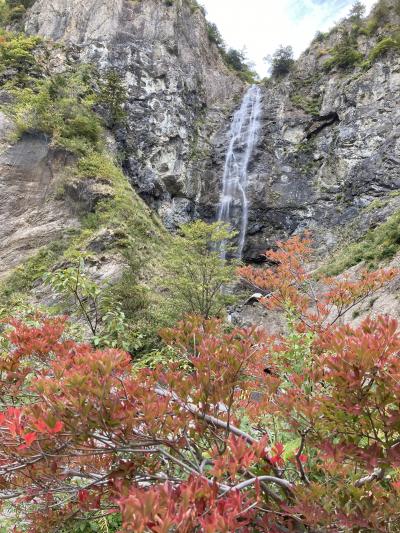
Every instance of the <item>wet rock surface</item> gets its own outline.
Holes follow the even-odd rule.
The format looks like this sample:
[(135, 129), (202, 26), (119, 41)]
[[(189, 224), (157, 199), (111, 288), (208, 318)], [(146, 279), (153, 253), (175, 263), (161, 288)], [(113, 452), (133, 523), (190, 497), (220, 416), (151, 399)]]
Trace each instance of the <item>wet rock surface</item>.
[(227, 117), (244, 91), (244, 84), (225, 65), (216, 46), (210, 42), (203, 12), (187, 0), (178, 0), (169, 5), (158, 0), (135, 1), (131, 0), (92, 0), (86, 3), (79, 0), (38, 0), (29, 12), (25, 28), (29, 32), (62, 42), (69, 46), (80, 61), (94, 63), (103, 71), (111, 70), (119, 74), (125, 85), (127, 94), (127, 125), (114, 133), (120, 150), (124, 155), (124, 169), (135, 188), (150, 206), (157, 210), (167, 227), (172, 230), (196, 216), (195, 207), (204, 184), (202, 170), (207, 163), (211, 136), (225, 124)]
[[(124, 156), (124, 170), (135, 187), (150, 206), (158, 212), (167, 228), (173, 231), (183, 223), (196, 218), (212, 221), (216, 219), (230, 125), (234, 111), (239, 108), (245, 86), (224, 64), (217, 49), (209, 40), (204, 15), (186, 0), (178, 0), (170, 6), (161, 1), (105, 0), (38, 0), (28, 14), (25, 30), (66, 43), (80, 60), (94, 63), (102, 69), (116, 69), (127, 86), (127, 126), (115, 132), (117, 143)], [(343, 27), (330, 33), (323, 42), (314, 42), (302, 56), (289, 76), (262, 84), (262, 130), (250, 163), (247, 194), (249, 201), (249, 220), (244, 259), (252, 261), (260, 260), (262, 252), (280, 239), (307, 229), (313, 230), (322, 255), (341, 244), (344, 232), (351, 239), (383, 220), (399, 207), (391, 194), (400, 187), (400, 63), (398, 54), (393, 50), (381, 55), (367, 70), (357, 65), (346, 70), (334, 68), (328, 73), (323, 67), (334, 46), (342, 39)], [(383, 35), (379, 28), (373, 36), (357, 36), (357, 46), (366, 56)], [(384, 212), (379, 208), (365, 214), (365, 208), (380, 197), (385, 199)], [(400, 24), (399, 16), (392, 12), (391, 25)], [(236, 218), (240, 219), (240, 206), (236, 206)]]
[[(370, 70), (350, 75), (335, 73), (317, 80), (322, 98), (320, 115), (312, 116), (294, 106), (291, 100), (295, 75), (283, 82), (272, 84), (264, 88), (262, 133), (250, 164), (247, 194), (249, 201), (249, 223), (244, 257), (248, 260), (258, 261), (263, 251), (277, 240), (307, 229), (313, 230), (322, 253), (338, 245), (345, 228), (363, 214), (363, 210), (376, 198), (386, 198), (400, 187), (400, 110), (397, 103), (400, 98), (400, 63), (398, 57), (389, 54), (374, 64)], [(224, 132), (216, 137), (212, 158), (214, 164), (209, 166), (204, 178), (205, 183), (199, 203), (200, 216), (212, 220), (215, 215), (219, 197), (219, 178), (223, 170)], [(381, 218), (379, 209), (369, 215), (371, 226)], [(393, 205), (392, 213), (397, 207), (395, 200), (390, 198), (389, 203)], [(304, 67), (300, 60), (297, 70), (302, 71)]]

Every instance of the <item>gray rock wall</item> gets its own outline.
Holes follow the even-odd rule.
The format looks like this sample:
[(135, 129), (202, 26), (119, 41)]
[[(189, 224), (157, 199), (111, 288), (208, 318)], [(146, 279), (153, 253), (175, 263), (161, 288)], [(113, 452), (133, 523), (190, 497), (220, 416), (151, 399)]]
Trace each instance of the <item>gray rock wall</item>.
[[(247, 243), (244, 255), (248, 260), (258, 260), (262, 252), (274, 244), (276, 240), (307, 229), (312, 230), (322, 255), (336, 247), (344, 240), (357, 238), (370, 228), (384, 220), (399, 207), (395, 195), (400, 186), (400, 59), (398, 50), (391, 50), (381, 55), (368, 70), (358, 66), (343, 70), (335, 68), (330, 72), (324, 72), (323, 64), (330, 56), (328, 52), (338, 43), (345, 29), (352, 31), (352, 22), (328, 35), (323, 43), (315, 42), (301, 57), (290, 75), (279, 80), (269, 81), (263, 87), (263, 126), (258, 145), (251, 162), (248, 189), (250, 207)], [(212, 220), (217, 209), (228, 127), (228, 123), (214, 138), (208, 166), (204, 175), (202, 193), (198, 203), (200, 216)], [(360, 33), (357, 39), (357, 46), (366, 56), (377, 42), (400, 25), (399, 17), (393, 10), (390, 14), (391, 24), (368, 38)], [(364, 210), (377, 198), (386, 199), (382, 209)]]
[[(209, 42), (204, 14), (188, 0), (177, 0), (170, 6), (160, 0), (38, 0), (27, 16), (26, 31), (64, 42), (73, 48), (82, 61), (97, 63), (100, 68), (117, 70), (125, 81), (128, 95), (128, 125), (114, 133), (125, 156), (124, 165), (127, 175), (147, 203), (157, 210), (167, 228), (173, 230), (181, 224), (196, 217), (211, 221), (216, 218), (230, 120), (244, 90), (243, 84), (224, 64), (216, 47)], [(389, 195), (400, 187), (400, 113), (398, 104), (400, 96), (400, 61), (396, 50), (383, 54), (367, 71), (358, 66), (345, 70), (335, 69), (327, 74), (322, 67), (345, 30), (351, 31), (352, 22), (332, 32), (323, 42), (315, 42), (300, 59), (291, 76), (263, 85), (263, 125), (260, 140), (251, 162), (248, 194), (250, 201), (249, 223), (245, 258), (258, 261), (262, 252), (279, 238), (307, 229), (313, 229), (322, 254), (340, 244), (344, 232), (351, 238), (387, 217), (398, 205)], [(366, 55), (385, 33), (379, 27), (373, 36), (357, 36), (357, 48)], [(375, 198), (388, 198), (384, 212), (378, 209), (366, 216), (364, 210)], [(390, 15), (393, 29), (400, 24), (394, 11)], [(312, 113), (303, 102), (313, 105)]]
[(63, 42), (73, 48), (82, 61), (94, 63), (103, 70), (111, 69), (118, 72), (126, 84), (128, 99), (126, 108), (128, 119), (127, 127), (116, 132), (116, 137), (125, 156), (124, 166), (126, 172), (138, 191), (147, 202), (158, 211), (167, 227), (173, 229), (195, 216), (196, 206), (203, 185), (201, 171), (206, 162), (196, 160), (195, 151), (206, 151), (210, 136), (225, 122), (227, 114), (243, 91), (243, 84), (224, 64), (216, 47), (209, 41), (204, 14), (188, 0), (177, 0), (170, 5), (160, 0), (93, 0), (83, 2), (79, 0), (38, 0), (30, 11), (26, 21), (26, 31)]
[[(4, 277), (16, 266), (36, 253), (40, 247), (65, 236), (67, 230), (79, 227), (78, 217), (73, 206), (58, 198), (57, 191), (62, 179), (65, 166), (69, 163), (66, 152), (51, 150), (46, 139), (39, 135), (25, 135), (15, 145), (7, 145), (5, 130), (1, 139), (3, 144), (0, 159), (0, 279)], [(0, 121), (8, 121), (1, 114)]]

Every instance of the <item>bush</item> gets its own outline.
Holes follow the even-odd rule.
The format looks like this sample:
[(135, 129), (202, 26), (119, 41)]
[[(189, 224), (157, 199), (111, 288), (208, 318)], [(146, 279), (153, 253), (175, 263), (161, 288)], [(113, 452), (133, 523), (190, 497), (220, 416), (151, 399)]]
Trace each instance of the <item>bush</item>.
[(11, 22), (15, 22), (21, 19), (29, 8), (34, 4), (35, 0), (0, 0), (0, 22), (5, 26)]
[(290, 94), (290, 99), (294, 106), (304, 110), (305, 112), (315, 116), (319, 116), (321, 107), (321, 97), (304, 96), (300, 94)]
[(16, 268), (6, 280), (0, 283), (0, 291), (2, 304), (6, 303), (6, 306), (13, 307), (10, 303), (12, 299), (23, 293), (29, 291), (37, 280), (42, 280), (44, 275), (48, 272), (51, 267), (63, 254), (70, 244), (74, 234), (72, 230), (69, 235), (64, 235), (64, 237), (53, 242), (49, 245), (40, 249), (35, 256), (31, 257), (22, 265)]
[(51, 136), (53, 144), (65, 148), (74, 153), (83, 154), (97, 148), (102, 137), (102, 126), (100, 118), (94, 113), (93, 108), (96, 96), (92, 89), (87, 85), (85, 79), (87, 75), (86, 68), (82, 67), (74, 73), (59, 75), (49, 79), (35, 81), (33, 88), (26, 88), (22, 90), (13, 90), (17, 102), (12, 110), (19, 129), (20, 134), (31, 129), (37, 130), (46, 133)]
[(324, 33), (318, 30), (313, 40), (314, 43), (320, 43), (324, 42), (324, 41), (327, 37), (327, 33)]
[(372, 63), (378, 58), (386, 53), (390, 50), (400, 50), (400, 33), (396, 33), (389, 37), (386, 37), (378, 42), (371, 51), (369, 55), (369, 61)]
[(235, 70), (239, 72), (243, 72), (247, 67), (245, 63), (245, 56), (243, 52), (234, 49), (230, 49), (226, 52), (225, 57), (227, 64)]
[(221, 49), (222, 56), (227, 66), (231, 68), (238, 73), (239, 77), (244, 81), (251, 83), (253, 83), (257, 75), (251, 69), (246, 62), (246, 57), (244, 51), (239, 51), (235, 49), (229, 49), (227, 52)]
[(172, 244), (166, 259), (165, 268), (167, 272), (165, 279), (167, 283), (165, 289), (169, 291), (171, 304), (178, 317), (186, 313), (197, 314), (207, 318), (223, 313), (226, 305), (232, 298), (223, 291), (224, 286), (232, 282), (234, 276), (235, 266), (234, 262), (227, 263), (221, 256), (219, 247), (233, 236), (224, 223), (216, 223), (209, 225), (204, 222), (198, 221), (191, 224), (184, 225), (181, 230), (182, 235)]
[[(363, 532), (399, 531), (398, 506), (400, 481), (398, 447), (400, 427), (399, 405), (400, 343), (397, 321), (389, 317), (368, 318), (356, 327), (338, 322), (342, 315), (392, 281), (398, 273), (393, 270), (365, 273), (358, 279), (327, 279), (317, 285), (310, 272), (310, 241), (296, 237), (285, 243), (278, 243), (278, 250), (266, 253), (270, 266), (264, 269), (248, 267), (240, 270), (241, 277), (268, 296), (262, 304), (283, 314), (287, 326), (280, 336), (258, 327), (242, 328), (193, 316), (160, 334), (169, 348), (147, 359), (152, 368), (139, 369), (130, 355), (119, 350), (94, 350), (92, 346), (74, 341), (65, 329), (65, 317), (50, 318), (36, 314), (35, 324), (19, 320), (3, 321), (0, 393), (1, 448), (2, 493), (10, 509), (18, 530), (44, 533), (103, 532), (118, 529), (121, 533), (190, 532)], [(108, 524), (98, 523), (106, 516)]]
[(109, 70), (99, 81), (99, 93), (97, 97), (97, 103), (104, 108), (106, 112), (108, 125), (111, 127), (121, 125), (126, 117), (126, 113), (124, 108), (127, 98), (126, 88), (118, 72), (114, 70)]
[(112, 159), (108, 156), (102, 153), (94, 152), (90, 152), (79, 159), (77, 166), (77, 173), (80, 177), (87, 178), (99, 178), (107, 180), (111, 183), (120, 177), (120, 169), (118, 169)]
[(400, 212), (391, 216), (387, 221), (376, 228), (368, 231), (364, 237), (358, 242), (350, 245), (333, 259), (328, 266), (324, 268), (324, 272), (330, 275), (336, 275), (353, 266), (361, 262), (365, 262), (369, 268), (375, 267), (382, 261), (392, 259), (400, 249)]
[(355, 44), (348, 34), (344, 34), (340, 43), (335, 46), (331, 53), (333, 54), (331, 58), (326, 61), (323, 66), (325, 71), (329, 72), (332, 68), (337, 67), (340, 69), (345, 70), (349, 69), (353, 67), (358, 63), (362, 61), (363, 55), (355, 48)]
[[(114, 291), (112, 287), (103, 287), (93, 281), (87, 271), (83, 258), (81, 256), (74, 265), (45, 275), (44, 278), (64, 304), (71, 314), (85, 323), (91, 336), (91, 341), (94, 346), (120, 348), (131, 352), (141, 348), (141, 336), (132, 320), (128, 321), (120, 300), (122, 285), (128, 279), (131, 285), (129, 292), (131, 298), (141, 295), (141, 287), (136, 284), (136, 280), (131, 276), (123, 278), (118, 285), (118, 290)], [(145, 308), (144, 297), (140, 300), (144, 303), (139, 308), (142, 312)]]
[[(25, 86), (30, 77), (39, 75), (39, 69), (34, 55), (34, 51), (41, 42), (40, 37), (27, 37), (26, 35), (7, 32), (0, 32), (0, 74), (6, 79), (12, 79), (13, 83), (21, 87)], [(6, 72), (10, 69), (10, 73)]]
[(210, 42), (216, 44), (218, 48), (225, 49), (225, 44), (221, 34), (216, 24), (215, 23), (207, 22), (207, 27), (208, 35)]

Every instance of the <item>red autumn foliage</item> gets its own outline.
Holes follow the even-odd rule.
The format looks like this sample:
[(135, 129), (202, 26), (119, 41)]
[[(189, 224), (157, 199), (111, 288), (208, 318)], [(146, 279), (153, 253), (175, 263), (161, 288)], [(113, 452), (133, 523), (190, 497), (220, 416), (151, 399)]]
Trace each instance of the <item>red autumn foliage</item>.
[(0, 499), (10, 502), (24, 514), (28, 532), (58, 531), (68, 520), (113, 512), (122, 513), (122, 533), (219, 532), (397, 531), (400, 527), (398, 508), (400, 489), (400, 338), (397, 321), (388, 317), (368, 318), (356, 327), (339, 323), (344, 312), (394, 278), (395, 270), (362, 273), (360, 279), (324, 280), (315, 285), (304, 260), (311, 255), (310, 242), (296, 237), (267, 256), (274, 265), (268, 269), (241, 268), (241, 275), (270, 294), (264, 304), (290, 313), (291, 335), (274, 337), (257, 328), (229, 328), (220, 321), (189, 317), (174, 329), (163, 332), (164, 339), (186, 363), (148, 370), (133, 369), (130, 356), (118, 350), (97, 350), (64, 338), (65, 319), (43, 319), (41, 327), (31, 327), (14, 320), (8, 333), (9, 350), (0, 360), (1, 383), (0, 442)]
[(248, 283), (266, 295), (263, 301), (268, 308), (293, 312), (303, 329), (313, 330), (327, 328), (334, 324), (351, 309), (365, 300), (399, 275), (397, 269), (391, 268), (374, 271), (362, 270), (356, 280), (347, 275), (343, 275), (337, 278), (323, 277), (317, 284), (313, 273), (308, 266), (312, 255), (311, 239), (307, 233), (303, 236), (296, 236), (285, 242), (277, 242), (277, 250), (267, 251), (265, 255), (268, 261), (274, 264), (272, 268), (262, 269), (249, 266), (239, 269), (239, 275)]

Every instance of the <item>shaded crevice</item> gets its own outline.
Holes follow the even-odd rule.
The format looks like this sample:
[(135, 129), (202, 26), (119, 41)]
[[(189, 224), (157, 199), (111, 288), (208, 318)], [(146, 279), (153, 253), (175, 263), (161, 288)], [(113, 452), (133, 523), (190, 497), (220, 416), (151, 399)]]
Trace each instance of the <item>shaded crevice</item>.
[(306, 138), (309, 139), (315, 135), (316, 135), (325, 128), (334, 124), (340, 122), (339, 116), (338, 116), (337, 112), (332, 112), (326, 115), (315, 117), (312, 122), (307, 128), (306, 133)]

